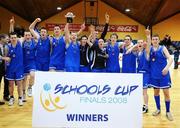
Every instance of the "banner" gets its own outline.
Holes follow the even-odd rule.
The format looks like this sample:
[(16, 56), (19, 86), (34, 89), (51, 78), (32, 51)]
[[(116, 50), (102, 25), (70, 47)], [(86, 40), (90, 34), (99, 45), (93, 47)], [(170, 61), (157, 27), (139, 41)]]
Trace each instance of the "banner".
[(135, 128), (142, 128), (142, 74), (132, 74), (110, 73), (78, 73), (56, 72), (36, 72), (35, 85), (33, 89), (34, 93), (33, 114), (32, 127), (67, 128)]
[[(109, 25), (108, 30), (108, 32), (138, 32), (138, 25)], [(65, 25), (66, 24), (58, 24), (50, 23), (46, 23), (46, 26), (47, 30), (52, 31), (54, 30), (54, 26), (59, 25), (60, 27), (60, 28), (64, 29)], [(69, 27), (70, 31), (79, 31), (81, 27), (81, 24), (70, 24)], [(104, 25), (97, 25), (95, 28), (97, 31), (102, 32), (104, 29)], [(85, 31), (88, 31), (88, 27), (87, 25)]]

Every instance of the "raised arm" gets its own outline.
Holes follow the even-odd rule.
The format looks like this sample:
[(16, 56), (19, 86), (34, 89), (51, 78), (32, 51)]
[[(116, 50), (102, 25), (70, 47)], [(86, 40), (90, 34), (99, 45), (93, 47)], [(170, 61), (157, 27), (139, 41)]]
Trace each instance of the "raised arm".
[(77, 32), (77, 36), (79, 36), (86, 27), (85, 25), (85, 21), (81, 26), (81, 29)]
[(145, 49), (146, 50), (146, 54), (148, 55), (149, 58), (150, 52), (151, 41), (151, 37), (150, 33), (151, 33), (148, 27), (145, 31), (146, 36), (147, 40), (147, 45)]
[(138, 49), (138, 44), (136, 44), (134, 45), (127, 50), (126, 53), (127, 54), (128, 54), (132, 52), (136, 52)]
[(65, 36), (65, 40), (66, 44), (69, 44), (70, 42), (70, 38), (69, 27), (69, 23), (66, 23), (64, 30)]
[(110, 19), (108, 14), (106, 12), (105, 17), (105, 19), (106, 21), (104, 29), (101, 35), (101, 39), (103, 39), (103, 41), (107, 33), (109, 24), (109, 19)]
[(38, 22), (41, 22), (41, 19), (40, 18), (36, 18), (33, 23), (29, 26), (29, 29), (31, 33), (34, 37), (35, 39), (39, 39), (40, 37), (38, 33), (34, 30), (35, 26)]
[(88, 41), (87, 42), (90, 47), (94, 46), (93, 45), (92, 41), (91, 43), (92, 34), (93, 36), (92, 31), (88, 38)]
[(10, 22), (9, 33), (15, 32), (14, 31), (14, 26), (15, 22), (14, 17), (13, 15), (11, 19), (10, 18)]

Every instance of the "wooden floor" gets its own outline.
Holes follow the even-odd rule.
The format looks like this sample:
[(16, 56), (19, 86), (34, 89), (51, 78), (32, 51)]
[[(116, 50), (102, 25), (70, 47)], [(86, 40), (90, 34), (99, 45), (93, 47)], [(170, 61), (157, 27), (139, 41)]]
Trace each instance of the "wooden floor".
[[(175, 71), (172, 67), (171, 70), (171, 74), (173, 85), (171, 89), (170, 88), (171, 98), (171, 110), (173, 114), (174, 118), (174, 121), (168, 121), (165, 116), (165, 107), (163, 94), (161, 98), (162, 112), (158, 117), (154, 117), (153, 118), (152, 113), (155, 109), (155, 105), (153, 97), (153, 89), (149, 89), (148, 93), (149, 95), (149, 113), (143, 115), (143, 128), (180, 128), (180, 68), (176, 70)], [(32, 98), (28, 98), (28, 102), (24, 104), (24, 106), (23, 107), (19, 107), (17, 104), (17, 101), (16, 104), (10, 108), (7, 104), (7, 102), (6, 101), (6, 105), (0, 106), (0, 128), (31, 128), (32, 126), (32, 104), (33, 100)], [(2, 99), (2, 88), (1, 91), (0, 99)]]

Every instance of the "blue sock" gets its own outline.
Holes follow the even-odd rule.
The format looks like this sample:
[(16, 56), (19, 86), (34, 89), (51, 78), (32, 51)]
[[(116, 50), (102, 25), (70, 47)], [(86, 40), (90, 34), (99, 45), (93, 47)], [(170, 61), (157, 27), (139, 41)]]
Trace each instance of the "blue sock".
[(159, 96), (154, 96), (154, 97), (156, 104), (157, 109), (160, 110), (160, 96), (158, 95)]
[(170, 112), (170, 101), (165, 101), (166, 108), (166, 112)]

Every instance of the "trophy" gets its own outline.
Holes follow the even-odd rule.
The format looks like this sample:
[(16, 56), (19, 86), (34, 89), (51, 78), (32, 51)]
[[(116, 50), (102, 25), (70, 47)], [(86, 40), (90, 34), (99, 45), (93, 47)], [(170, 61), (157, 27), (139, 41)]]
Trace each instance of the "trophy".
[(68, 12), (65, 16), (67, 19), (67, 23), (72, 23), (73, 22), (73, 18), (76, 16), (71, 12)]

